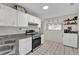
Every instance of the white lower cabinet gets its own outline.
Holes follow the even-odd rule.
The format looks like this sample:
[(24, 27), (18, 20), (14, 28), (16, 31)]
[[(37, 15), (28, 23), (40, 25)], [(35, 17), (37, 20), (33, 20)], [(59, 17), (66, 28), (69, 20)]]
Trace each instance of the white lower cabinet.
[(63, 43), (64, 45), (73, 47), (77, 48), (77, 41), (78, 37), (77, 39), (78, 35), (78, 34), (66, 33), (64, 33), (63, 38)]
[(28, 53), (32, 50), (32, 37), (28, 37), (30, 38), (27, 38), (19, 40), (19, 53), (20, 55), (24, 55)]
[(41, 38), (41, 44), (45, 43), (44, 42), (44, 35), (42, 33)]
[(77, 40), (73, 39), (70, 39), (70, 44), (69, 42), (70, 46), (77, 48)]

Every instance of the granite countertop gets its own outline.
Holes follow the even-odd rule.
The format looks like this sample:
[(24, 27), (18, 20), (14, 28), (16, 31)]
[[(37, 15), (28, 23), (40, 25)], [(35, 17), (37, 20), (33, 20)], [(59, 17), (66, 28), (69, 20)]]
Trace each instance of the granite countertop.
[[(25, 35), (25, 33), (21, 33), (23, 34), (19, 34), (7, 35), (0, 36), (0, 40), (4, 40), (13, 39), (22, 39), (30, 37), (32, 37), (32, 35)], [(37, 33), (41, 35), (43, 34), (41, 33)]]
[(65, 29), (64, 32), (65, 33), (77, 34), (78, 34), (78, 31), (73, 31)]
[(63, 32), (65, 33), (76, 34), (78, 34), (78, 32)]
[(7, 35), (1, 36), (0, 35), (0, 40), (12, 39), (21, 39), (25, 38), (32, 37), (32, 35), (25, 35), (25, 33), (21, 34)]

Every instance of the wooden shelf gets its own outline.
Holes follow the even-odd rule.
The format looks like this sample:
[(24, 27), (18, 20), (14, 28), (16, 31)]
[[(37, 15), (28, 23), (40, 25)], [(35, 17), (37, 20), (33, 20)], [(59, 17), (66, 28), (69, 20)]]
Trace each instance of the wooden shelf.
[(76, 24), (63, 24), (66, 25), (78, 25)]
[(77, 19), (76, 21), (72, 20), (74, 21), (66, 21), (65, 20), (64, 25), (77, 25)]
[(76, 20), (64, 20), (64, 22), (69, 21), (78, 21)]

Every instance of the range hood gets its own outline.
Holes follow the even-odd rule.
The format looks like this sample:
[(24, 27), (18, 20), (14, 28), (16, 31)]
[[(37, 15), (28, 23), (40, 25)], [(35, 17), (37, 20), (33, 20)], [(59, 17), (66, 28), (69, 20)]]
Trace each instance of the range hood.
[(28, 21), (28, 25), (37, 26), (39, 25), (37, 23), (29, 22)]

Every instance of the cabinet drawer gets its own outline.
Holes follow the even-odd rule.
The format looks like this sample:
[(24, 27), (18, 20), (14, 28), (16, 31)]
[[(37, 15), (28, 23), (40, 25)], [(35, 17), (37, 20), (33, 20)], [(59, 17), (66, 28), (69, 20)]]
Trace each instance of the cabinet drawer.
[(78, 38), (77, 34), (73, 34), (67, 33), (69, 34), (64, 34), (63, 39), (63, 44), (69, 46), (77, 48), (77, 38), (78, 40), (77, 36)]
[(63, 38), (63, 44), (65, 45), (69, 45), (69, 39), (67, 38)]
[(77, 40), (71, 39), (70, 39), (69, 43), (70, 41), (70, 46), (77, 48)]

